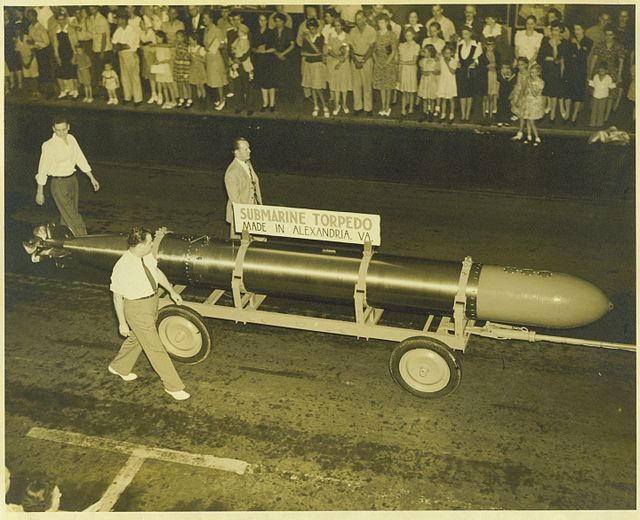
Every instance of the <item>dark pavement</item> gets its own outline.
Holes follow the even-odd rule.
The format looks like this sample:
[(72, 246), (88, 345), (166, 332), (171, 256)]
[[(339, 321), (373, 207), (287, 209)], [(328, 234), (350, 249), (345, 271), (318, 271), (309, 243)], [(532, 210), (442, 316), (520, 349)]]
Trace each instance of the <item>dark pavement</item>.
[[(140, 379), (127, 385), (105, 371), (120, 342), (108, 289), (108, 274), (80, 266), (58, 271), (50, 263), (32, 264), (20, 246), (36, 224), (56, 216), (51, 199), (43, 209), (34, 204), (34, 158), (23, 153), (8, 155), (5, 166), (6, 436), (7, 464), (15, 474), (15, 495), (28, 476), (45, 469), (59, 478), (63, 510), (79, 510), (98, 498), (126, 461), (125, 455), (25, 437), (34, 425), (120, 441), (243, 460), (253, 465), (253, 472), (243, 475), (158, 461), (146, 461), (116, 505), (116, 511), (562, 509), (634, 509), (636, 505), (636, 360), (632, 353), (553, 345), (472, 339), (463, 358), (463, 381), (454, 395), (432, 402), (411, 397), (392, 382), (387, 367), (393, 344), (210, 320), (215, 349), (202, 364), (177, 367), (193, 397), (185, 403), (173, 403), (143, 357), (136, 366)], [(274, 166), (261, 176), (266, 203), (378, 213), (382, 216), (382, 252), (451, 260), (470, 255), (482, 262), (562, 271), (586, 278), (605, 290), (617, 307), (603, 322), (568, 334), (605, 340), (631, 342), (635, 336), (634, 204), (627, 196), (569, 193), (565, 198), (436, 188), (417, 184), (276, 171)], [(85, 178), (81, 182), (81, 209), (91, 233), (125, 231), (131, 224), (166, 225), (177, 232), (225, 234), (222, 168), (126, 165), (89, 158), (103, 189), (93, 194)], [(261, 162), (261, 149), (254, 146), (254, 164)]]

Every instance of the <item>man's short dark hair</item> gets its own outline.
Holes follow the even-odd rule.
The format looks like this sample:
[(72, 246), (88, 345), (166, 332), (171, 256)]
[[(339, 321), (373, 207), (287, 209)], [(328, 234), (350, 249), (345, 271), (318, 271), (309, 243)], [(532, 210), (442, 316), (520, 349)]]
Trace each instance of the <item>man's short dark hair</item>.
[(145, 243), (147, 235), (152, 236), (152, 232), (149, 230), (141, 226), (133, 226), (129, 232), (127, 238), (127, 243), (129, 247), (134, 247), (141, 243)]
[(52, 126), (65, 123), (68, 125), (69, 123), (68, 119), (66, 117), (59, 115), (57, 116), (55, 116), (52, 120)]
[(33, 479), (25, 489), (22, 496), (21, 504), (25, 512), (44, 512), (51, 507), (55, 482), (52, 478), (45, 477)]
[(274, 15), (274, 20), (280, 20), (284, 23), (286, 23), (287, 19), (287, 18), (284, 14), (280, 12), (276, 12)]
[(233, 146), (233, 151), (235, 151), (239, 149), (239, 146), (240, 142), (244, 142), (248, 143), (248, 141), (246, 138), (242, 137), (236, 137), (238, 138), (234, 139)]

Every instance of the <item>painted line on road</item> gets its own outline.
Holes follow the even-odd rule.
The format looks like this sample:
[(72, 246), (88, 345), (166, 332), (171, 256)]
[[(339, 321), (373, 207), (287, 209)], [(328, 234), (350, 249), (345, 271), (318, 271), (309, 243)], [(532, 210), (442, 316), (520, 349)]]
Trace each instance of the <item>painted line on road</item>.
[(132, 455), (120, 471), (113, 480), (111, 484), (99, 502), (99, 508), (96, 509), (96, 512), (110, 512), (117, 502), (119, 498), (129, 485), (142, 466), (146, 458), (135, 455)]
[(34, 427), (27, 433), (28, 437), (84, 447), (110, 451), (135, 456), (146, 459), (152, 459), (231, 472), (242, 475), (246, 473), (251, 473), (253, 466), (248, 462), (236, 459), (215, 457), (211, 455), (197, 454), (162, 448), (157, 448), (125, 442), (118, 442), (110, 439), (59, 430)]

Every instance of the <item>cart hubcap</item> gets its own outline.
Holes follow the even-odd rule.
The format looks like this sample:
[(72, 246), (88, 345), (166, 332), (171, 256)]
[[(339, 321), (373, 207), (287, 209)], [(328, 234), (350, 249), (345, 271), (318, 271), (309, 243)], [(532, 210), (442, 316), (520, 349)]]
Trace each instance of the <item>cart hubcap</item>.
[(446, 387), (449, 382), (451, 375), (449, 367), (443, 357), (433, 351), (426, 349), (414, 349), (405, 353), (401, 358), (399, 364), (399, 372), (404, 382), (412, 388), (418, 391), (425, 392), (436, 392)]
[(201, 349), (203, 344), (201, 335), (196, 326), (189, 320), (179, 316), (171, 316), (162, 320), (158, 329), (160, 337), (164, 345), (168, 352), (177, 356), (187, 358), (195, 356)]

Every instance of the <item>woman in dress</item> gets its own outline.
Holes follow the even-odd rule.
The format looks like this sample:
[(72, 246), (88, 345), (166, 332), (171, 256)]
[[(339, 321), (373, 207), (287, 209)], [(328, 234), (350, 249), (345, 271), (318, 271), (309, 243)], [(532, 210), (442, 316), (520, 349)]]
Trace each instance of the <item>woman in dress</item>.
[(391, 100), (391, 91), (395, 88), (397, 81), (397, 60), (398, 38), (390, 29), (389, 24), (389, 17), (383, 13), (377, 17), (377, 23), (378, 31), (373, 56), (374, 63), (373, 72), (373, 87), (380, 91), (381, 101), (381, 110), (377, 113), (382, 116), (390, 116), (391, 112), (390, 104)]
[[(278, 11), (274, 16), (275, 27), (273, 35), (273, 44), (275, 59), (273, 70), (273, 77), (275, 89), (280, 90), (285, 89), (290, 81), (292, 65), (291, 54), (295, 46), (295, 39), (292, 30), (285, 25), (288, 18)], [(270, 111), (275, 112), (275, 95), (274, 93), (273, 103), (270, 103)]]
[(213, 22), (213, 16), (210, 11), (206, 11), (203, 15), (203, 23), (206, 27), (204, 35), (204, 46), (206, 53), (206, 58), (207, 86), (211, 89), (217, 89), (218, 98), (214, 105), (215, 110), (221, 111), (224, 108), (226, 101), (223, 90), (228, 83), (224, 62), (220, 50), (225, 38), (221, 31)]
[(58, 98), (63, 98), (69, 95), (74, 99), (78, 99), (79, 93), (77, 87), (77, 67), (73, 64), (74, 58), (74, 50), (78, 43), (76, 35), (76, 31), (71, 28), (66, 11), (61, 10), (56, 17), (57, 23), (55, 30), (53, 41), (54, 54), (57, 63), (56, 72), (56, 77), (60, 84), (61, 90)]
[(345, 115), (349, 113), (347, 101), (347, 92), (352, 89), (352, 81), (351, 70), (349, 60), (349, 44), (348, 35), (344, 30), (344, 24), (341, 18), (334, 18), (333, 23), (334, 33), (330, 35), (326, 48), (327, 56), (327, 68), (330, 72), (330, 76), (332, 79), (330, 86), (333, 92), (333, 98), (335, 101), (335, 108), (332, 115), (338, 115), (341, 105)]
[[(584, 102), (586, 98), (586, 93), (588, 66), (588, 58), (593, 47), (593, 41), (585, 35), (585, 30), (581, 23), (577, 23), (573, 25), (573, 35), (566, 47), (565, 60), (565, 73), (562, 80), (562, 98), (560, 101), (560, 108), (566, 121), (570, 119), (575, 127), (578, 114), (582, 108)], [(571, 107), (573, 101), (573, 113)]]
[[(543, 39), (537, 58), (538, 63), (541, 65), (545, 88), (543, 94), (548, 100), (548, 107), (550, 121), (554, 124), (558, 100), (562, 94), (562, 78), (564, 71), (564, 58), (567, 42), (561, 38), (562, 28), (560, 22), (552, 21), (550, 28), (550, 37), (547, 39)], [(568, 117), (561, 108), (561, 114), (564, 119)]]
[(457, 47), (457, 56), (460, 67), (456, 73), (458, 96), (460, 98), (461, 114), (461, 120), (465, 122), (469, 120), (473, 97), (477, 92), (477, 75), (478, 61), (483, 52), (481, 46), (476, 41), (472, 39), (472, 32), (468, 27), (464, 27), (461, 32), (462, 38)]
[(255, 86), (261, 89), (262, 97), (262, 106), (260, 110), (263, 112), (270, 106), (275, 105), (275, 84), (273, 79), (272, 72), (275, 61), (273, 42), (273, 32), (268, 26), (268, 20), (265, 14), (260, 14), (258, 18), (258, 27), (252, 34), (251, 40), (253, 53), (254, 81)]

